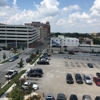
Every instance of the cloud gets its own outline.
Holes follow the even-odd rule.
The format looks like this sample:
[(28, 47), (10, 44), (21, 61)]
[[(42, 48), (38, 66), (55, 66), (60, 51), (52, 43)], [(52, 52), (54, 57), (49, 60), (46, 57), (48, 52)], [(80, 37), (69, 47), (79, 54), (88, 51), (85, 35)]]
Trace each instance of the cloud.
[(40, 4), (40, 5), (35, 4), (36, 7), (39, 13), (45, 16), (54, 16), (60, 13), (60, 9), (58, 8), (59, 4), (60, 3), (56, 0), (43, 0)]
[(100, 0), (95, 0), (93, 5), (90, 9), (91, 13), (91, 16), (100, 16)]
[(7, 0), (0, 0), (0, 6), (6, 6), (7, 4)]
[(62, 10), (65, 12), (70, 12), (74, 10), (80, 10), (80, 7), (77, 5), (71, 5), (68, 7), (64, 7)]
[[(72, 5), (61, 8), (59, 8), (60, 2), (59, 2), (56, 0), (42, 0), (39, 4), (33, 3), (34, 4), (35, 10), (31, 10), (25, 9), (21, 10), (20, 7), (17, 6), (17, 0), (13, 0), (13, 6), (8, 6), (6, 0), (0, 0), (0, 2), (3, 1), (1, 2), (5, 1), (5, 6), (0, 6), (0, 21), (1, 23), (12, 24), (23, 24), (27, 22), (30, 23), (33, 21), (37, 21), (44, 22), (49, 21), (51, 25), (51, 31), (63, 32), (65, 31), (74, 32), (89, 31), (95, 31), (99, 30), (100, 20), (100, 14), (99, 7), (97, 3), (98, 0), (95, 0), (93, 5), (90, 9), (90, 13), (89, 11), (83, 13), (79, 5)], [(95, 28), (93, 27), (97, 27), (96, 30), (94, 30)]]
[(16, 6), (17, 0), (13, 0), (13, 5)]

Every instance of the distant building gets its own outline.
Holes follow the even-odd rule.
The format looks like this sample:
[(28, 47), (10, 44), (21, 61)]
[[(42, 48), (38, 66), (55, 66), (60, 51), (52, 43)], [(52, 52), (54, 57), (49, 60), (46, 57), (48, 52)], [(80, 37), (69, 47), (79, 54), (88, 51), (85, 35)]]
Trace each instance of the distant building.
[(33, 22), (31, 23), (25, 23), (25, 25), (33, 26), (37, 31), (38, 34), (40, 39), (38, 40), (42, 41), (48, 36), (50, 35), (50, 26), (49, 22), (43, 23), (37, 22)]
[(82, 44), (88, 44), (92, 45), (93, 44), (93, 40), (89, 38), (84, 38), (84, 41), (83, 39)]
[(55, 37), (51, 38), (50, 43), (50, 45), (51, 47), (56, 46), (66, 47), (71, 46), (79, 46), (79, 39), (75, 38), (64, 37), (62, 36), (57, 36), (59, 37)]
[(33, 46), (33, 44), (34, 46), (36, 42), (39, 37), (36, 30), (31, 26), (25, 25), (9, 25), (3, 24), (5, 25), (1, 24), (0, 25), (0, 45), (2, 45), (8, 47), (14, 47), (18, 48), (19, 47), (27, 47), (28, 48)]

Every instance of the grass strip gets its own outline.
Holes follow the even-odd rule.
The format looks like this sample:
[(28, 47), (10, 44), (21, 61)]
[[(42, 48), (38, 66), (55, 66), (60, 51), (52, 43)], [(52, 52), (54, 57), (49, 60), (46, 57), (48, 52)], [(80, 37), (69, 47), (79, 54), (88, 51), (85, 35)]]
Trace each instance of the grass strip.
[(34, 59), (30, 62), (31, 66), (42, 54), (43, 53), (40, 54)]
[(10, 84), (6, 84), (3, 88), (0, 89), (0, 97), (13, 85), (22, 75), (23, 74), (24, 74), (26, 70), (23, 70), (15, 76), (9, 83)]

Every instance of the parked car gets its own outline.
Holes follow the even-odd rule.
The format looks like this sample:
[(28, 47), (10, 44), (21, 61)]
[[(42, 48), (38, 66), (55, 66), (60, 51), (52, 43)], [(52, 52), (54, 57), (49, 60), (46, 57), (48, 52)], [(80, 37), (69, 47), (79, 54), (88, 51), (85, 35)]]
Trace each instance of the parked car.
[(67, 74), (66, 77), (66, 79), (67, 83), (71, 84), (75, 82), (74, 81), (73, 78), (71, 74)]
[(52, 94), (48, 94), (46, 97), (46, 100), (55, 100), (55, 98)]
[(39, 60), (38, 62), (37, 60), (37, 64), (45, 64), (49, 65), (49, 61), (47, 60)]
[(77, 95), (73, 94), (72, 93), (69, 99), (70, 100), (78, 100)]
[(9, 62), (12, 62), (16, 60), (13, 56), (12, 58), (9, 59)]
[(69, 57), (68, 55), (68, 59), (71, 59), (70, 55)]
[(66, 98), (65, 94), (61, 93), (60, 92), (57, 96), (57, 100), (66, 100)]
[(100, 78), (100, 73), (98, 72), (97, 71), (96, 76)]
[(17, 76), (18, 71), (14, 70), (9, 70), (5, 76), (6, 79), (10, 79), (14, 77), (16, 74)]
[(20, 57), (17, 55), (12, 58), (17, 59)]
[(96, 96), (95, 99), (96, 100), (100, 100), (100, 96)]
[(68, 54), (76, 54), (72, 51), (69, 51)]
[(89, 63), (87, 64), (89, 68), (93, 68), (93, 64), (91, 63)]
[(82, 78), (80, 74), (76, 74), (75, 77), (77, 83), (82, 84), (83, 82)]
[(89, 96), (91, 95), (83, 95), (82, 100), (91, 100), (93, 99)]
[(65, 52), (58, 52), (58, 54), (65, 54)]
[(92, 84), (92, 81), (90, 77), (88, 77), (90, 76), (85, 74), (84, 77), (84, 81), (85, 79), (86, 84)]
[(27, 58), (26, 61), (28, 63), (29, 63), (33, 60), (31, 58)]
[(44, 53), (43, 56), (49, 56), (50, 58), (50, 54), (48, 53)]
[(34, 69), (30, 69), (30, 70), (27, 75), (28, 76), (35, 71), (35, 72), (39, 72), (39, 73), (43, 74), (43, 70), (40, 68), (36, 68)]
[(50, 57), (48, 56), (42, 56), (41, 55), (40, 60), (43, 59), (50, 60)]
[(93, 80), (97, 86), (100, 86), (100, 78), (96, 77), (93, 77)]
[(36, 71), (34, 71), (34, 72), (29, 74), (28, 77), (42, 77), (42, 74)]
[(33, 83), (34, 82), (26, 82), (20, 87), (25, 90), (30, 88), (28, 87), (31, 86), (34, 90), (38, 90), (39, 88), (39, 86), (38, 85)]

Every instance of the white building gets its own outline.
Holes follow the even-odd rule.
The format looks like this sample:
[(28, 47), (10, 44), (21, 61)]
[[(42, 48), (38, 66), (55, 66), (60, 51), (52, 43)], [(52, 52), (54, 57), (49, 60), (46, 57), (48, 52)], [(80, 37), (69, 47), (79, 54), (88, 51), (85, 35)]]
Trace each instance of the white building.
[(0, 45), (8, 47), (17, 47), (15, 48), (20, 47), (27, 47), (28, 48), (32, 46), (32, 44), (33, 46), (35, 42), (39, 37), (36, 30), (32, 27), (34, 26), (20, 25), (12, 25), (0, 24)]
[(62, 46), (60, 47), (68, 46), (66, 47), (71, 46), (79, 46), (79, 39), (75, 38), (71, 38), (67, 37), (67, 38), (60, 36), (62, 37), (57, 36), (59, 37), (55, 37), (51, 38), (50, 43), (51, 48), (53, 46)]

